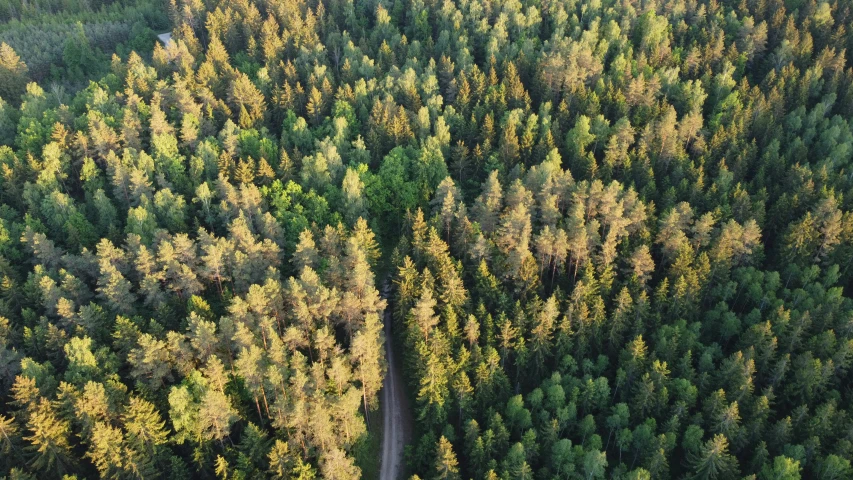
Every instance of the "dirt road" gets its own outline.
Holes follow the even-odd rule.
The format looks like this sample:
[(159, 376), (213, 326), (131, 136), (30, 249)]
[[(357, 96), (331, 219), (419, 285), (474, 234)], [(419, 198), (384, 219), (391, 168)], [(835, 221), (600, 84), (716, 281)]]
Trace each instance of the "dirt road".
[[(399, 480), (402, 474), (402, 463), (406, 437), (405, 421), (407, 420), (407, 408), (402, 378), (399, 367), (395, 361), (391, 338), (391, 307), (385, 309), (384, 318), (385, 346), (388, 369), (383, 385), (381, 402), (383, 417), (383, 435), (381, 459), (380, 480)], [(383, 288), (383, 298), (389, 299), (390, 287), (390, 282), (386, 282)]]

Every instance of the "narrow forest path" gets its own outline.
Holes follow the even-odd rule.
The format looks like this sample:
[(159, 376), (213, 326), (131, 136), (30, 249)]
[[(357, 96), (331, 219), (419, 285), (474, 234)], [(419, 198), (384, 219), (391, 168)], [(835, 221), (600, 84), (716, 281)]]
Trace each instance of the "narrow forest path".
[[(381, 402), (383, 417), (383, 435), (381, 455), (380, 480), (399, 480), (402, 473), (402, 463), (407, 434), (406, 423), (409, 412), (403, 388), (402, 376), (399, 367), (395, 361), (391, 337), (391, 327), (392, 321), (390, 305), (384, 313), (385, 350), (388, 369), (383, 384)], [(382, 297), (390, 302), (390, 280), (386, 280), (383, 286)]]

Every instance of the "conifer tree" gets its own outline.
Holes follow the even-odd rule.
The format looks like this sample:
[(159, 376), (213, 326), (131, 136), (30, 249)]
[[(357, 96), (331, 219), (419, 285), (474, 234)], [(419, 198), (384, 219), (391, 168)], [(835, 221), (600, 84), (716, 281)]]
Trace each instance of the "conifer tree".
[(28, 433), (23, 439), (30, 443), (26, 448), (32, 455), (31, 465), (34, 469), (51, 474), (61, 475), (71, 469), (74, 465), (69, 438), (71, 431), (70, 424), (58, 416), (54, 408), (47, 399), (40, 398), (29, 407), (26, 424)]
[(29, 81), (28, 68), (15, 51), (7, 43), (3, 42), (0, 46), (0, 86), (0, 97), (7, 101), (12, 105), (19, 105), (20, 97), (26, 92), (26, 86)]

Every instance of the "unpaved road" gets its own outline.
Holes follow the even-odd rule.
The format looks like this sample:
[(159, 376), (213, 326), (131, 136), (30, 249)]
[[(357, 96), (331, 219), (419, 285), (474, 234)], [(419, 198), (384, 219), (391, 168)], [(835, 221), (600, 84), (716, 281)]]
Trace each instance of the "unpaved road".
[[(384, 313), (384, 325), (386, 358), (388, 369), (384, 380), (381, 399), (383, 418), (383, 436), (381, 458), (380, 480), (399, 480), (402, 473), (402, 462), (406, 439), (406, 432), (405, 425), (407, 409), (401, 374), (395, 361), (391, 338), (391, 308), (387, 307)], [(383, 290), (383, 298), (389, 300), (390, 288), (390, 282), (386, 281)]]

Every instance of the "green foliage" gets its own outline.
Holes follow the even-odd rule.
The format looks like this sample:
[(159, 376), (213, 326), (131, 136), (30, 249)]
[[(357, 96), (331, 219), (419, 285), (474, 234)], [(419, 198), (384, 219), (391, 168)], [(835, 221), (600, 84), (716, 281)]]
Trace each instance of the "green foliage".
[[(851, 11), (844, 2), (698, 0), (662, 2), (312, 2), (0, 0), (0, 398), (0, 478), (356, 478), (377, 476), (377, 404), (386, 371), (385, 333), (399, 346), (412, 423), (407, 465), (411, 478), (537, 479), (662, 478), (849, 479), (853, 342), (853, 206), (853, 88)], [(173, 39), (165, 46), (153, 34), (168, 30)], [(390, 308), (376, 286), (387, 282)]]
[[(38, 81), (50, 81), (67, 86), (83, 86), (87, 80), (97, 80), (109, 71), (111, 54), (116, 52), (125, 58), (133, 51), (143, 54), (150, 54), (156, 41), (155, 31), (160, 32), (169, 29), (169, 23), (163, 3), (157, 0), (111, 1), (71, 1), (40, 0), (26, 3), (11, 1), (0, 2), (0, 16), (4, 21), (0, 25), (0, 43), (7, 43), (21, 56), (24, 63), (28, 66), (31, 77)], [(1, 92), (4, 99), (12, 101), (17, 97), (7, 97)]]

